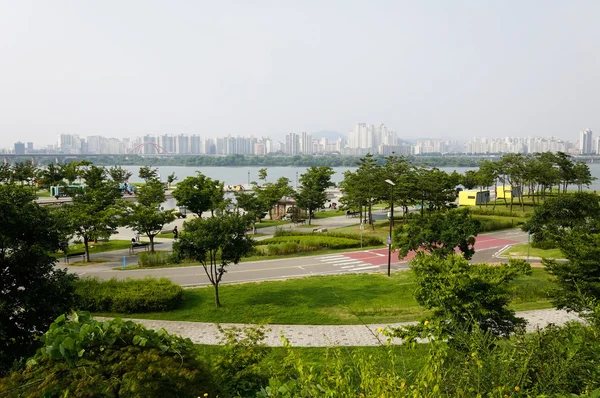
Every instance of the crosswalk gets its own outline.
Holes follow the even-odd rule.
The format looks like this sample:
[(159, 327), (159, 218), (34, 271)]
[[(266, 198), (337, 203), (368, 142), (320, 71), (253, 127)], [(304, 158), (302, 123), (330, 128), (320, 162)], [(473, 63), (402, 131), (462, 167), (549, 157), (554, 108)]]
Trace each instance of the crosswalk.
[(328, 264), (337, 267), (341, 270), (345, 272), (352, 272), (373, 269), (379, 268), (379, 265), (373, 265), (366, 262), (348, 257), (344, 255), (326, 255), (328, 256), (319, 257), (318, 260), (325, 264)]

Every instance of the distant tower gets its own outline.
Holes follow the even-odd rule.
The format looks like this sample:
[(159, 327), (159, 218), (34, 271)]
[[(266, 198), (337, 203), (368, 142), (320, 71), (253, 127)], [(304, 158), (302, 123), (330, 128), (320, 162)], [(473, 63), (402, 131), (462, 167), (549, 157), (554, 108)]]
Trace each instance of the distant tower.
[(579, 146), (579, 150), (580, 154), (592, 154), (593, 152), (592, 135), (592, 131), (588, 128), (586, 129), (581, 131), (580, 133)]

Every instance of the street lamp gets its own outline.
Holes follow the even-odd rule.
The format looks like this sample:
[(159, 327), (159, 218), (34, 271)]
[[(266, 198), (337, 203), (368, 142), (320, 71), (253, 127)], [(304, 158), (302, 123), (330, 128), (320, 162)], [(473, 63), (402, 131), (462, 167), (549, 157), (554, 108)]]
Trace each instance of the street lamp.
[(425, 195), (425, 191), (422, 191), (422, 195), (421, 212), (421, 216), (425, 215), (424, 214), (424, 203)]
[(394, 212), (393, 195), (393, 191), (395, 183), (388, 179), (384, 181), (389, 184), (390, 184), (391, 188), (390, 207), (389, 233), (388, 240), (388, 276), (391, 276), (391, 255), (392, 233)]
[(248, 171), (248, 188), (250, 185), (250, 171)]

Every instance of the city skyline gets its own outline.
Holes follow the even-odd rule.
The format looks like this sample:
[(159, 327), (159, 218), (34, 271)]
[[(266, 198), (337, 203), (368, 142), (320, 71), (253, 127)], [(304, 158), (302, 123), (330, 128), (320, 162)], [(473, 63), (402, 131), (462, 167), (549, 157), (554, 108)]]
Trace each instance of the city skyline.
[(426, 2), (388, 1), (279, 2), (266, 0), (255, 3), (232, 0), (221, 2), (181, 2), (168, 7), (159, 1), (47, 3), (25, 0), (0, 4), (0, 41), (3, 72), (0, 76), (0, 147), (11, 147), (15, 137), (51, 145), (56, 134), (102, 135), (115, 138), (167, 132), (222, 136), (229, 134), (269, 136), (282, 141), (289, 132), (314, 132), (325, 129), (347, 133), (349, 121), (386, 122), (400, 137), (469, 139), (482, 135), (490, 137), (539, 135), (571, 140), (583, 127), (600, 125), (595, 98), (600, 86), (597, 72), (600, 61), (595, 15), (600, 14), (600, 3), (589, 0), (570, 2), (535, 0), (523, 2), (430, 1)]

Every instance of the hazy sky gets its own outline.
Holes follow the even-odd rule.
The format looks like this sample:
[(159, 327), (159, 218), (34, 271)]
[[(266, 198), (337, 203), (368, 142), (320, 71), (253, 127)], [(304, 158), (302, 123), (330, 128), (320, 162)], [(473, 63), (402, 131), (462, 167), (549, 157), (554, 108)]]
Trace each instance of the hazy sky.
[(57, 1), (0, 0), (0, 147), (11, 146), (16, 140), (54, 144), (58, 133), (120, 137), (150, 134), (252, 135), (279, 138), (289, 132), (334, 130), (346, 133), (356, 122), (383, 123), (397, 131), (400, 138), (447, 137), (553, 135), (576, 141), (580, 130), (587, 127), (600, 133), (600, 1), (503, 0), (439, 1), (312, 1), (262, 0), (218, 1)]

